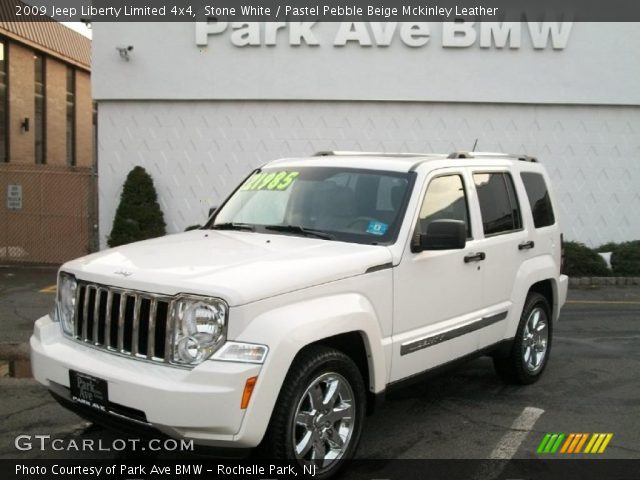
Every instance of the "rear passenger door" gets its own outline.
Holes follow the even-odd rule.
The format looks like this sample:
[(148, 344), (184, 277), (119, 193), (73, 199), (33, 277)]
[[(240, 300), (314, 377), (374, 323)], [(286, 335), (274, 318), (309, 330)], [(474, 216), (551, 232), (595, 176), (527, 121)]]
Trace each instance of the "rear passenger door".
[(528, 258), (543, 255), (554, 255), (554, 264), (559, 266), (561, 262), (560, 253), (561, 240), (547, 180), (542, 172), (528, 171), (521, 171), (520, 176), (525, 192), (523, 196), (523, 211), (527, 210), (526, 199), (532, 216), (526, 215), (525, 227), (530, 233), (526, 251), (522, 253)]
[(483, 271), (483, 302), (487, 311), (485, 316), (492, 319), (492, 323), (481, 331), (479, 342), (479, 348), (495, 343), (503, 338), (507, 323), (507, 315), (512, 314), (512, 291), (520, 265), (523, 259), (519, 245), (527, 241), (527, 233), (523, 227), (523, 222), (519, 199), (517, 195), (513, 176), (508, 170), (493, 168), (473, 169), (471, 174), (478, 201), (476, 206), (478, 216), (481, 220), (481, 238), (477, 244), (476, 250), (484, 253), (484, 260), (478, 263)]

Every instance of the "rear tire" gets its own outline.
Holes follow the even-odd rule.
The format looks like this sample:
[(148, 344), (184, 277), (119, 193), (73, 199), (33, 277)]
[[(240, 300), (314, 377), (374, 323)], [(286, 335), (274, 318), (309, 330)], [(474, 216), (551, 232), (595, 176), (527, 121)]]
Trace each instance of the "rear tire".
[(366, 407), (366, 394), (361, 372), (350, 358), (338, 350), (321, 346), (312, 346), (305, 349), (299, 354), (286, 377), (275, 406), (266, 436), (262, 443), (263, 453), (269, 458), (296, 462), (300, 465), (316, 465), (315, 478), (324, 479), (336, 474), (346, 460), (354, 455), (362, 430)]
[(494, 366), (497, 374), (505, 383), (525, 385), (534, 383), (539, 379), (547, 365), (551, 349), (552, 339), (551, 308), (546, 298), (537, 292), (530, 292), (527, 297), (518, 328), (510, 351), (507, 356), (493, 356)]

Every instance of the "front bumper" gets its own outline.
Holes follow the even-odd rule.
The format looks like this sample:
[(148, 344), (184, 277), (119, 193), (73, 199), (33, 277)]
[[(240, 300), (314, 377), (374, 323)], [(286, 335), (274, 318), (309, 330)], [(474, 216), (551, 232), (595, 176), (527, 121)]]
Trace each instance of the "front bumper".
[(560, 313), (560, 309), (565, 305), (568, 293), (569, 279), (567, 275), (560, 275), (558, 285), (558, 303), (555, 314), (555, 321), (557, 321)]
[(192, 439), (198, 444), (219, 447), (235, 447), (244, 448), (256, 446), (255, 435), (249, 439), (240, 434), (245, 412), (239, 407), (247, 378), (260, 375), (261, 365), (215, 361), (206, 361), (190, 370), (148, 363), (121, 357), (85, 346), (63, 336), (58, 323), (45, 316), (36, 321), (34, 333), (30, 340), (31, 350), (31, 362), (34, 378), (60, 397), (69, 389), (69, 370), (74, 370), (106, 380), (108, 384), (109, 410), (108, 414), (154, 429), (173, 437)]

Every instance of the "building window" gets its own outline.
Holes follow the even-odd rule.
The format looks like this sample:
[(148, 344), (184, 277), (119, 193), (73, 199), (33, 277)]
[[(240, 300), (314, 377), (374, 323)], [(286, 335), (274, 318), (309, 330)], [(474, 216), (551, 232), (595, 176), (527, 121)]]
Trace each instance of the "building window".
[(6, 43), (0, 38), (0, 162), (8, 162), (8, 141), (9, 139), (8, 130), (8, 68)]
[(67, 111), (66, 114), (66, 138), (67, 164), (71, 166), (76, 166), (76, 144), (75, 140), (76, 114), (76, 92), (75, 69), (71, 67), (67, 67), (66, 92)]
[(35, 119), (34, 123), (35, 145), (35, 164), (46, 164), (45, 126), (45, 102), (45, 58), (41, 55), (34, 55), (35, 104)]
[(92, 127), (93, 149), (93, 164), (94, 168), (97, 168), (97, 148), (98, 142), (97, 144), (98, 132), (98, 107), (97, 102), (93, 101), (92, 104)]

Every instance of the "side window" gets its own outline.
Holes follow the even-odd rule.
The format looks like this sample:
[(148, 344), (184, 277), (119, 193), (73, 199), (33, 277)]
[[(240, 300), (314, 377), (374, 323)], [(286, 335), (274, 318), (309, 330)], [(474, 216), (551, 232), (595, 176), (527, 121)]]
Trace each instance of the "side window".
[(471, 238), (471, 231), (470, 227), (466, 194), (463, 181), (460, 175), (455, 174), (436, 177), (430, 181), (423, 203), (420, 210), (419, 217), (421, 223), (429, 223), (435, 220), (449, 219), (462, 221), (465, 222), (467, 230), (467, 237)]
[(479, 199), (479, 203), (482, 216), (483, 226), (485, 235), (492, 235), (511, 232), (520, 229), (522, 225), (520, 211), (515, 190), (511, 176), (506, 173), (496, 172), (498, 173), (474, 173), (473, 177)]
[(521, 175), (530, 205), (533, 217), (535, 228), (539, 228), (555, 224), (555, 218), (553, 209), (546, 184), (543, 176), (539, 173), (527, 172), (523, 172)]

